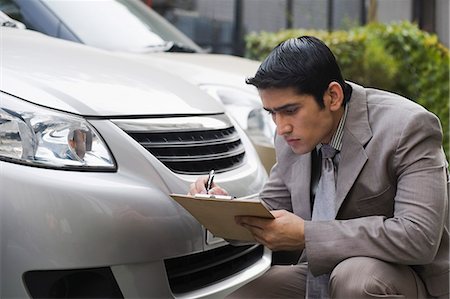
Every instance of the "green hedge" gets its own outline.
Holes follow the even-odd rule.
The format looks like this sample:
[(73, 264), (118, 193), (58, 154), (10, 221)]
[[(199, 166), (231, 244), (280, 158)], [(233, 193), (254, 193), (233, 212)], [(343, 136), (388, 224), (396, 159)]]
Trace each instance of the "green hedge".
[(449, 88), (449, 50), (439, 43), (437, 36), (420, 30), (416, 25), (409, 22), (400, 22), (402, 23), (382, 24), (375, 23), (345, 31), (302, 30), (304, 29), (286, 30), (274, 33), (263, 32), (246, 35), (246, 57), (258, 60), (262, 60), (278, 44), (287, 39), (304, 35), (311, 35), (320, 38), (331, 48), (337, 59), (345, 78), (367, 87), (374, 87), (395, 92), (413, 100), (421, 104), (440, 118), (444, 132), (444, 148), (449, 159), (449, 107), (450, 103)]

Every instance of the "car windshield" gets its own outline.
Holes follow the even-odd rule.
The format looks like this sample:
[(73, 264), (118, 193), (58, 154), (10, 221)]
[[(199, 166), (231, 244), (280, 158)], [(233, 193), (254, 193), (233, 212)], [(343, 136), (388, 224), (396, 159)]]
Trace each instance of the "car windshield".
[(114, 0), (88, 1), (70, 0), (66, 1), (42, 0), (83, 43), (93, 46), (111, 50), (140, 52), (161, 51), (179, 51), (200, 52), (203, 50), (186, 36), (162, 17), (138, 0)]
[(7, 15), (1, 11), (0, 12), (0, 26), (3, 27), (8, 27), (24, 29), (25, 27), (23, 24), (17, 21), (12, 19)]

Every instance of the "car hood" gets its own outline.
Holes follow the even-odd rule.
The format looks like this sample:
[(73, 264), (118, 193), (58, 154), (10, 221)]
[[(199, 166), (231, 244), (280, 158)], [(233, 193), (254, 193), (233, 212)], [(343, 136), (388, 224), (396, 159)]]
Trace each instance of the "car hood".
[[(203, 88), (224, 104), (227, 111), (235, 118), (242, 128), (247, 129), (248, 125), (249, 115), (256, 109), (262, 109), (262, 103), (256, 88), (252, 85), (248, 85), (245, 81), (247, 77), (254, 76), (260, 64), (259, 62), (245, 58), (222, 54), (178, 53), (171, 52), (131, 53), (120, 52), (120, 54), (130, 59), (165, 70)], [(268, 121), (271, 125), (272, 121), (269, 116)]]
[(165, 52), (161, 53), (157, 53), (151, 54), (163, 59), (168, 59), (179, 62), (184, 62), (216, 70), (233, 75), (242, 76), (246, 77), (255, 75), (255, 74), (261, 62), (258, 61), (231, 55), (219, 54), (184, 53)]
[(158, 68), (119, 56), (113, 53), (49, 37), (32, 31), (1, 28), (1, 58), (2, 58), (0, 87), (2, 91), (42, 106), (87, 116), (174, 115), (224, 113), (223, 106), (198, 88), (177, 76), (172, 75)]
[(137, 54), (121, 53), (132, 59), (140, 60), (144, 63), (166, 70), (171, 73), (179, 76), (196, 85), (215, 85), (226, 86), (257, 93), (256, 88), (245, 83), (246, 77), (254, 76), (260, 64), (260, 62), (236, 56), (220, 54), (180, 53), (167, 52), (159, 53)]

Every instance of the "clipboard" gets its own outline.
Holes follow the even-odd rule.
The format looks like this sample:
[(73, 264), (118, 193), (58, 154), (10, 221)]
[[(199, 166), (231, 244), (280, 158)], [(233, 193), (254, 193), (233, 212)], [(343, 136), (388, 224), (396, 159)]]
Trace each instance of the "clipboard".
[(235, 223), (235, 216), (252, 216), (275, 219), (275, 218), (259, 199), (237, 198), (200, 194), (194, 196), (177, 194), (170, 194), (170, 196), (182, 206), (206, 228), (215, 236), (230, 240), (251, 241), (255, 241), (249, 230)]

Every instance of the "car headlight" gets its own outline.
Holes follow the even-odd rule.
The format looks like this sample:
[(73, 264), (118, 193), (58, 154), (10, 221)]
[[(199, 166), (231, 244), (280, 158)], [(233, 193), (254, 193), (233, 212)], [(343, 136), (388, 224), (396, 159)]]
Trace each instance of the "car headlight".
[(274, 142), (275, 126), (269, 114), (262, 108), (261, 101), (257, 93), (226, 86), (208, 85), (200, 85), (201, 88), (217, 100), (223, 103), (227, 112), (231, 115), (246, 132), (252, 141), (252, 142), (256, 144), (270, 147), (274, 147)]
[(84, 118), (66, 113), (50, 110), (13, 97), (0, 92), (0, 160), (36, 166), (59, 169), (95, 171), (114, 171), (116, 167), (112, 156), (97, 132)]
[(276, 128), (274, 123), (271, 117), (268, 112), (261, 108), (257, 109), (253, 109), (249, 114), (248, 119), (248, 126), (247, 131), (249, 136), (251, 136), (253, 142), (258, 145), (269, 147), (274, 147), (274, 140)]

